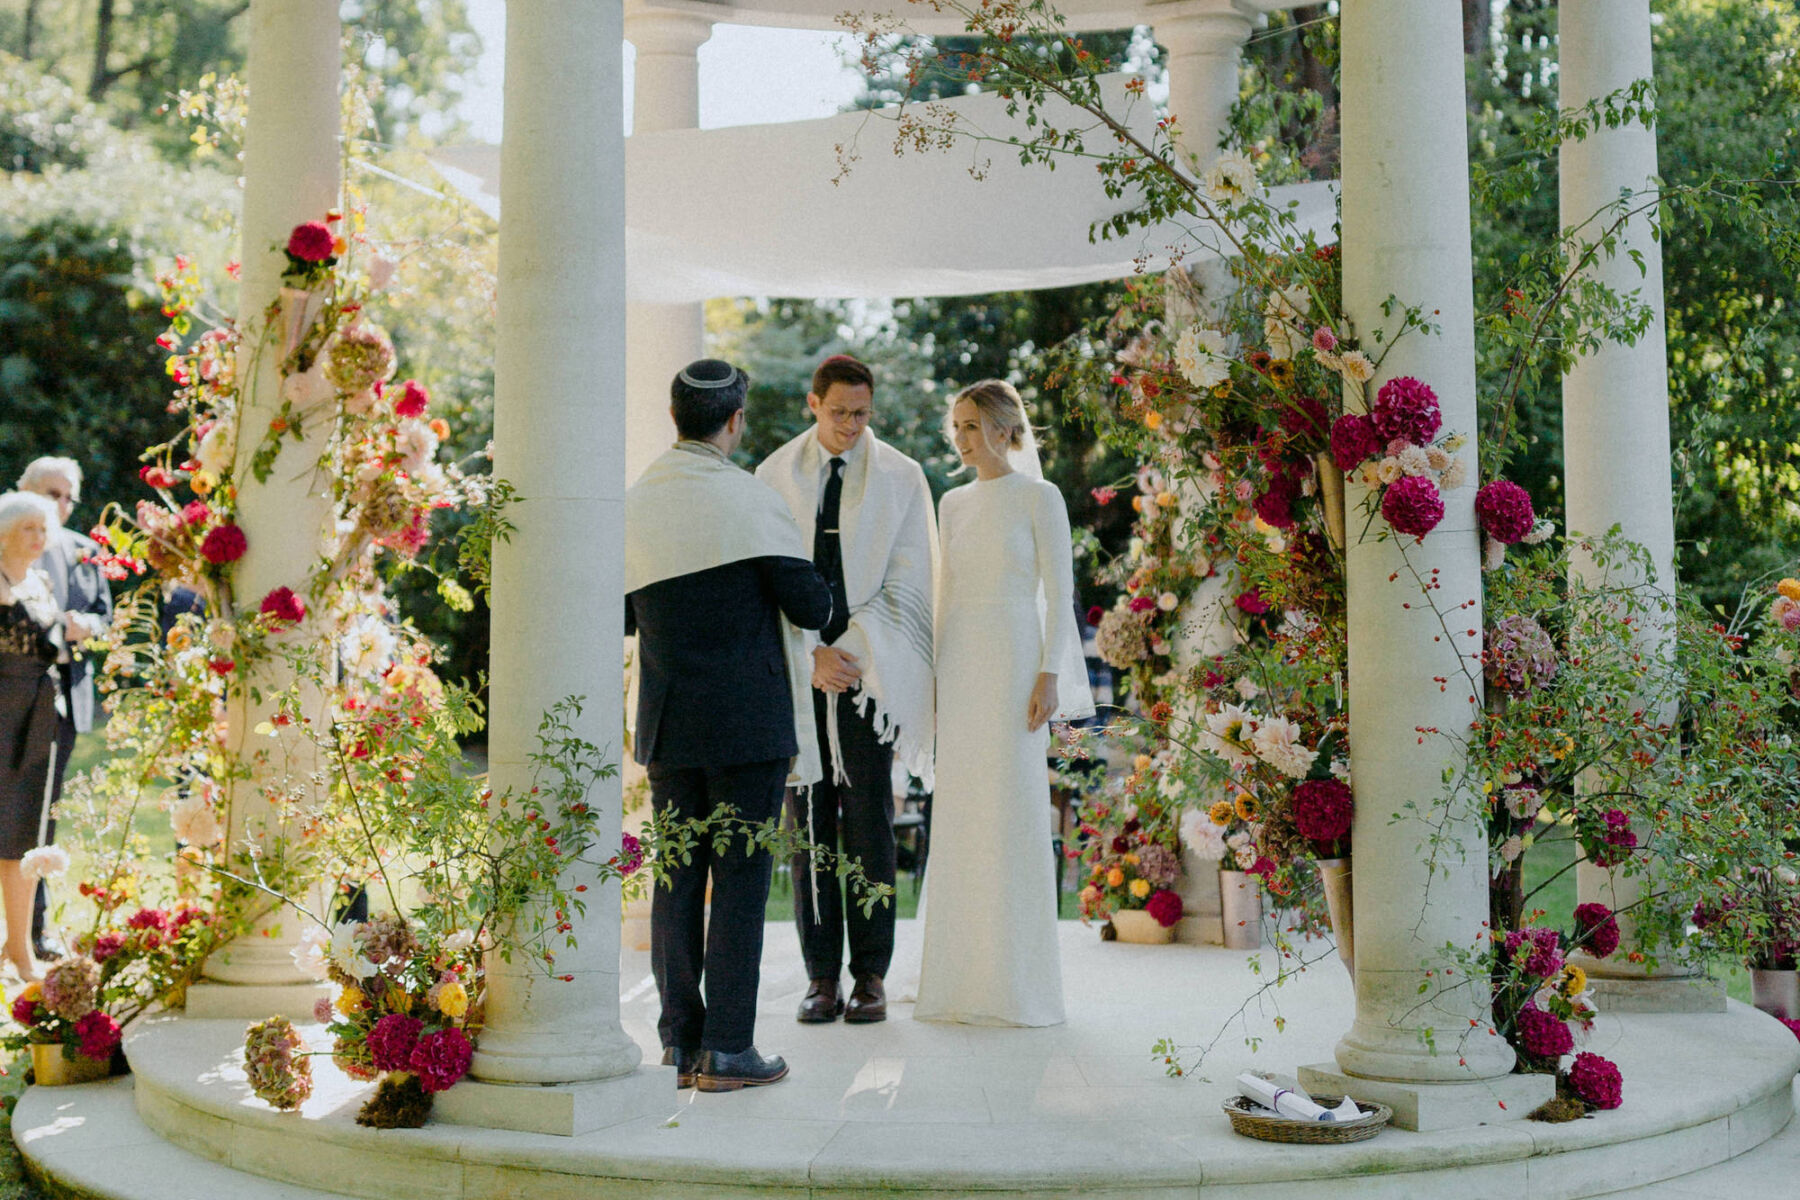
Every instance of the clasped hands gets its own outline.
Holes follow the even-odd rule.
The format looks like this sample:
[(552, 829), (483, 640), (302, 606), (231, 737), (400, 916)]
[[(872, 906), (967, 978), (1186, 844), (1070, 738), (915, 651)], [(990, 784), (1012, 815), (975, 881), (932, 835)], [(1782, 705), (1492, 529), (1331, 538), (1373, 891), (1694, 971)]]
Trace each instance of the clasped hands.
[(814, 666), (811, 683), (814, 688), (829, 693), (844, 693), (860, 681), (862, 671), (855, 656), (830, 646), (819, 646), (813, 652)]

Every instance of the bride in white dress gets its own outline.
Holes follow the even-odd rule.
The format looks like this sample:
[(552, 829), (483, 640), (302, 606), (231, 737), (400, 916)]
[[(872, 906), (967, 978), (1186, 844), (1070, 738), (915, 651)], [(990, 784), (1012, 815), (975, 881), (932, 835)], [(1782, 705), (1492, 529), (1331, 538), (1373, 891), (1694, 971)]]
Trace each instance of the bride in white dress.
[(1063, 496), (1042, 477), (1030, 428), (1019, 394), (1005, 381), (988, 380), (965, 389), (953, 401), (948, 427), (961, 460), (978, 478), (945, 494), (940, 505), (941, 548), (936, 650), (936, 786), (931, 809), (932, 841), (916, 1019), (1040, 1027), (1064, 1021), (1047, 763), (1049, 723), (1092, 715), (1093, 706), (1074, 618), (1070, 528)]

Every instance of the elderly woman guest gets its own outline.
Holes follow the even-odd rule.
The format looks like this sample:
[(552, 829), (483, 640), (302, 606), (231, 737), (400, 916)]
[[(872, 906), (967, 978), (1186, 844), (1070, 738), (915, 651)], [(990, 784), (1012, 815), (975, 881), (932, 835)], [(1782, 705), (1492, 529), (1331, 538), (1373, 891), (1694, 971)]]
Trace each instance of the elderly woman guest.
[(53, 636), (60, 614), (48, 579), (32, 566), (44, 551), (57, 515), (52, 503), (35, 494), (15, 492), (0, 496), (0, 900), (4, 900), (5, 930), (4, 957), (24, 981), (38, 978), (29, 935), (34, 888), (21, 872), (21, 858), (37, 844), (49, 789), (57, 725), (59, 684), (55, 672), (59, 649)]

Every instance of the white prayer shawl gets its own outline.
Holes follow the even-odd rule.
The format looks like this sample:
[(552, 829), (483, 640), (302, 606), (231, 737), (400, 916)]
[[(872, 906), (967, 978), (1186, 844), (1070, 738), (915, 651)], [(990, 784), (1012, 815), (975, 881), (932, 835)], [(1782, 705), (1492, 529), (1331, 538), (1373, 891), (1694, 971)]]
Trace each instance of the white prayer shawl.
[[(900, 762), (930, 790), (934, 785), (934, 705), (933, 606), (938, 558), (938, 533), (929, 489), (919, 464), (865, 431), (846, 455), (839, 524), (845, 588), (850, 610), (850, 625), (834, 646), (856, 657), (862, 675), (855, 700), (860, 715), (871, 712), (878, 739), (893, 742)], [(825, 464), (829, 461), (813, 426), (769, 455), (755, 473), (782, 494), (807, 546), (812, 544)], [(835, 719), (827, 720), (835, 779), (845, 779)], [(828, 709), (834, 718), (836, 695), (828, 695)]]
[[(720, 456), (677, 445), (654, 460), (625, 495), (625, 590), (627, 594), (661, 581), (752, 558), (771, 556), (811, 560), (811, 555), (782, 498), (757, 478)], [(823, 778), (811, 698), (811, 660), (807, 637), (783, 615), (781, 621), (798, 748), (788, 779), (789, 786), (806, 787)]]

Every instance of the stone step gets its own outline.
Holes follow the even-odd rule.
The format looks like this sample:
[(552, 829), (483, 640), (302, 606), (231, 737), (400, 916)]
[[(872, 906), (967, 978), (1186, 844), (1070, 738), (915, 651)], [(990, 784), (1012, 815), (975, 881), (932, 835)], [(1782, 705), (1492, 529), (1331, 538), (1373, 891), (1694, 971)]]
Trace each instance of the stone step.
[(28, 1088), (20, 1098), (12, 1124), (33, 1181), (49, 1198), (68, 1200), (349, 1200), (344, 1195), (258, 1177), (186, 1151), (156, 1135), (136, 1113), (133, 1078), (126, 1076), (78, 1086)]

